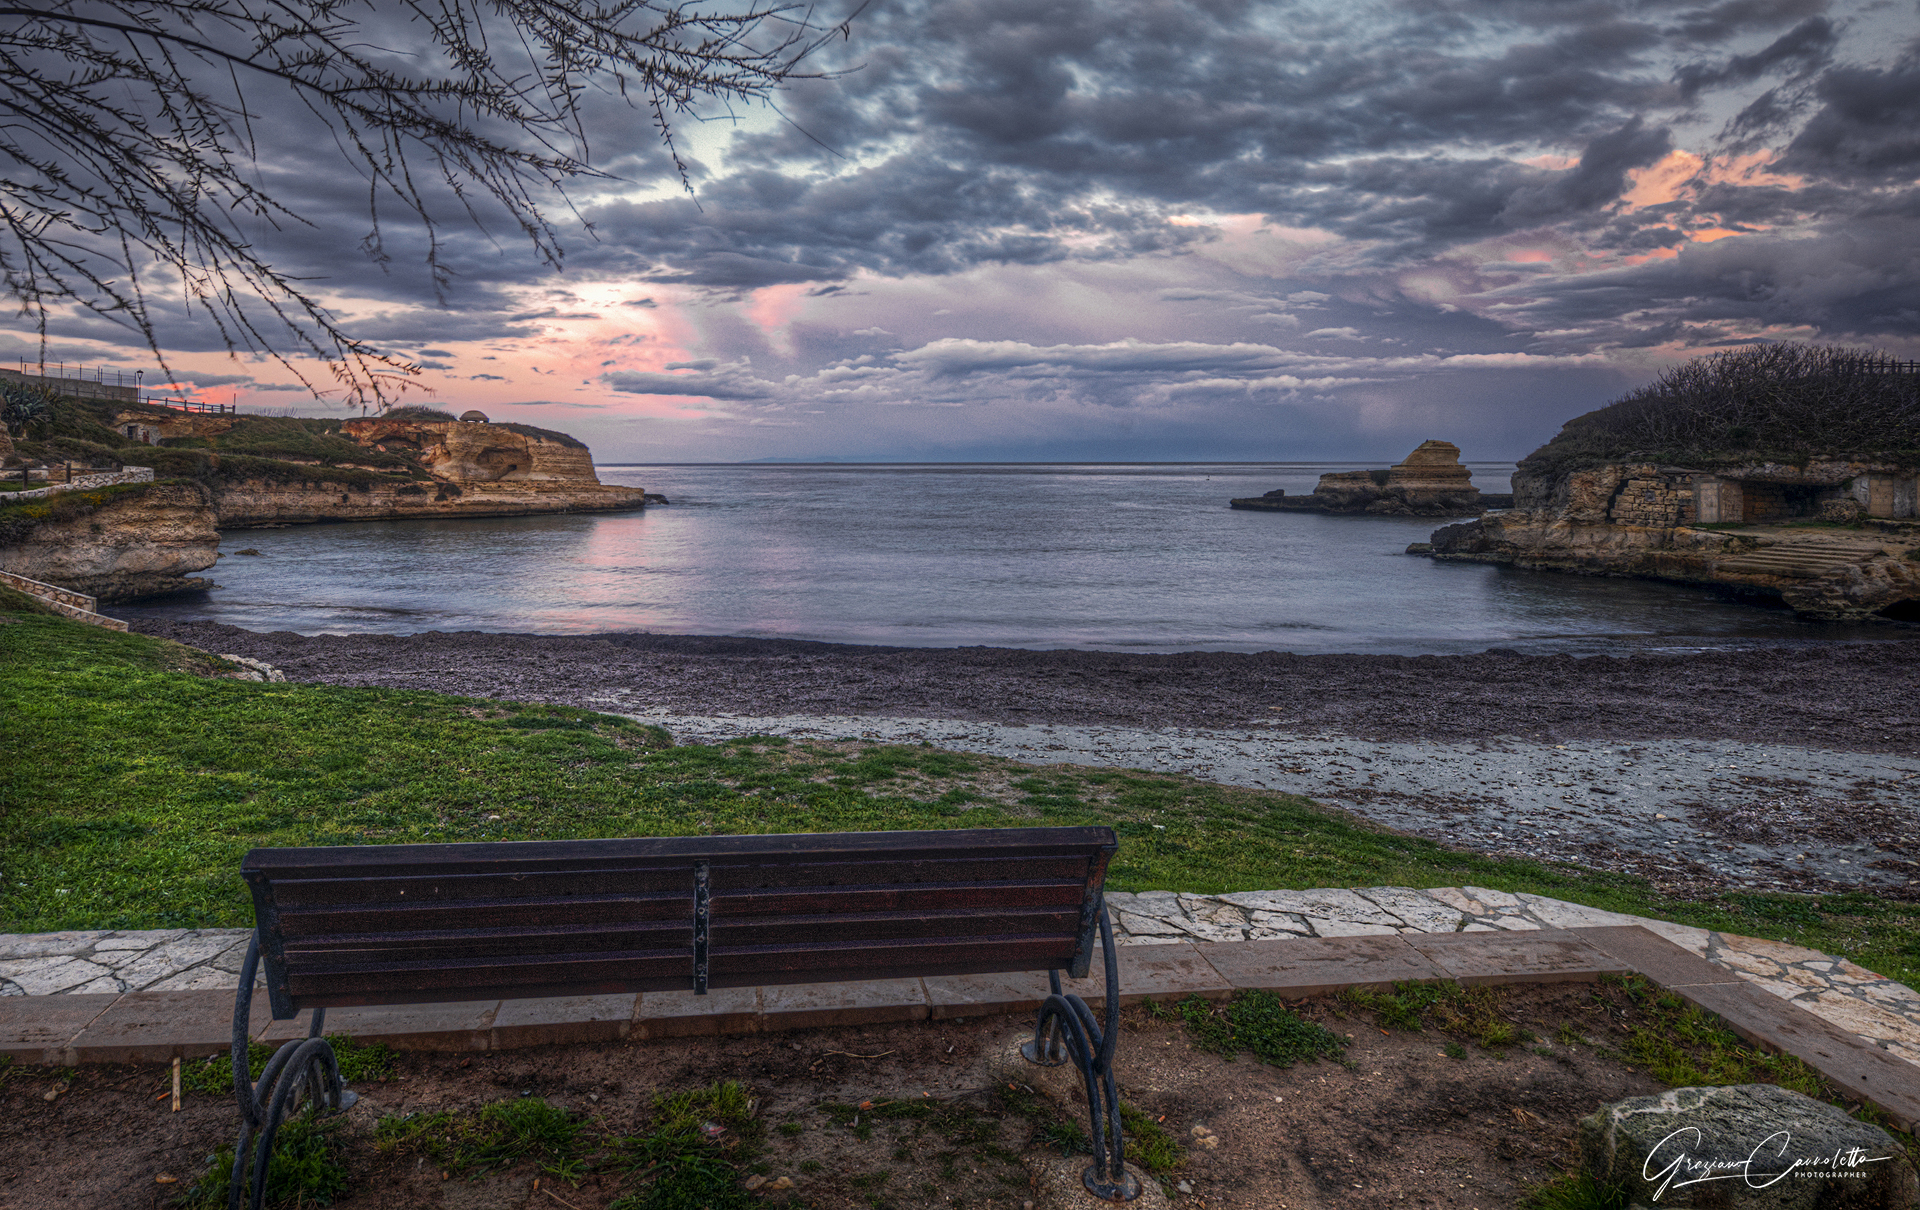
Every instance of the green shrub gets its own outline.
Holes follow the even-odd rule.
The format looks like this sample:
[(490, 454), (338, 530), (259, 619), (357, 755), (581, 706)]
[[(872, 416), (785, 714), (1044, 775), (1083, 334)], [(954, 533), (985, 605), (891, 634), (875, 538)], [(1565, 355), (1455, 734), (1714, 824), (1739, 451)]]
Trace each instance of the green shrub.
[(1559, 434), (1523, 461), (1523, 469), (1548, 472), (1628, 458), (1706, 466), (1763, 457), (1797, 463), (1813, 455), (1865, 456), (1920, 464), (1920, 375), (1894, 371), (1899, 364), (1873, 350), (1793, 343), (1753, 345), (1696, 359), (1666, 371), (1655, 381), (1602, 408), (1568, 421)]

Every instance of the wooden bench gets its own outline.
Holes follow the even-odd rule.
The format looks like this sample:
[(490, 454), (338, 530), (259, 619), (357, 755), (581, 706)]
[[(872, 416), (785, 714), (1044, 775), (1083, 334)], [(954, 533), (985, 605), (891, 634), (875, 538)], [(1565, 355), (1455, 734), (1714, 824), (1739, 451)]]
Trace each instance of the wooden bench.
[[(1095, 1156), (1083, 1179), (1098, 1196), (1127, 1201), (1140, 1185), (1126, 1169), (1111, 1062), (1117, 1033), (1117, 963), (1103, 901), (1104, 877), (1117, 842), (1109, 827), (1079, 827), (255, 849), (242, 864), (257, 918), (235, 1006), (233, 1056), (242, 1120), (229, 1201), (238, 1208), (254, 1135), (251, 1205), (261, 1206), (274, 1134), (302, 1089), (315, 1105), (337, 1109), (352, 1104), (322, 1030), (327, 1007), (653, 992), (1047, 970), (1052, 984), (1024, 1053), (1039, 1064), (1076, 1063), (1086, 1080)], [(252, 988), (260, 961), (274, 1019), (314, 1011), (308, 1038), (282, 1046), (256, 1087), (247, 1066)], [(1105, 1022), (1078, 997), (1061, 993), (1060, 972), (1086, 977), (1097, 940), (1105, 955)]]

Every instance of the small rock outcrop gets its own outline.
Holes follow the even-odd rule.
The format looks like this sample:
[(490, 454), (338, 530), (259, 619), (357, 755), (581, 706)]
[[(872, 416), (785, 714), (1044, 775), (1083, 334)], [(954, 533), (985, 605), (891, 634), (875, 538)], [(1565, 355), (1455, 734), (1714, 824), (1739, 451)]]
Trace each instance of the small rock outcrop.
[(1601, 1185), (1623, 1187), (1629, 1204), (1667, 1207), (1750, 1207), (1754, 1210), (1911, 1210), (1920, 1204), (1920, 1182), (1902, 1147), (1884, 1129), (1855, 1120), (1835, 1107), (1775, 1085), (1752, 1085), (1680, 1088), (1606, 1105), (1579, 1123), (1579, 1146), (1584, 1169)]
[(1257, 497), (1230, 500), (1230, 506), (1237, 509), (1417, 516), (1471, 516), (1491, 507), (1506, 507), (1511, 497), (1482, 495), (1472, 483), (1470, 470), (1459, 463), (1459, 448), (1445, 441), (1426, 440), (1403, 461), (1385, 469), (1323, 473), (1312, 496), (1288, 498), (1282, 489)]

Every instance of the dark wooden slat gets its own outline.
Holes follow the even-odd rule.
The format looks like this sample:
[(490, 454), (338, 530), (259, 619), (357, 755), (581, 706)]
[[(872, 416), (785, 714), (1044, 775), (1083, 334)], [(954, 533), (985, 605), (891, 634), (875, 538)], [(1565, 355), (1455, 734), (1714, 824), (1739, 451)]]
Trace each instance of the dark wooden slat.
[(554, 953), (640, 949), (683, 949), (691, 953), (693, 930), (688, 922), (659, 922), (644, 926), (609, 926), (582, 930), (571, 926), (541, 930), (451, 930), (439, 933), (359, 934), (306, 938), (288, 945), (285, 959), (290, 970), (309, 970), (337, 966), (364, 960), (403, 963), (455, 959), (479, 959), (491, 956), (549, 955)]
[(555, 899), (485, 900), (439, 904), (369, 904), (346, 907), (281, 908), (281, 928), (290, 942), (313, 935), (360, 932), (388, 932), (412, 929), (469, 928), (558, 925), (592, 926), (612, 921), (687, 921), (691, 919), (691, 896), (582, 896)]
[[(710, 949), (710, 972), (727, 975), (786, 972), (817, 972), (823, 981), (869, 976), (873, 968), (918, 967), (951, 962), (985, 962), (994, 971), (1048, 969), (1043, 960), (1070, 957), (1074, 947), (1071, 937), (1022, 937), (1002, 935), (956, 940), (919, 941), (915, 940), (857, 942), (844, 945), (761, 945)], [(1027, 965), (1040, 960), (1043, 965)]]
[(722, 860), (738, 856), (779, 855), (786, 856), (920, 852), (935, 854), (968, 850), (1015, 853), (1024, 848), (1042, 852), (1085, 850), (1114, 842), (1110, 827), (1077, 827), (1073, 828), (970, 829), (852, 833), (814, 833), (373, 846), (330, 846), (254, 849), (242, 860), (243, 873), (257, 871), (277, 880), (336, 869), (377, 872), (384, 866), (434, 867), (450, 872), (482, 872), (518, 869), (556, 869), (575, 862), (588, 866), (626, 860)]
[(290, 973), (287, 982), (292, 995), (319, 1004), (326, 996), (381, 992), (413, 993), (413, 1000), (427, 1001), (463, 989), (567, 985), (684, 979), (691, 986), (690, 957), (683, 951), (638, 951), (621, 954), (570, 954), (546, 956), (536, 962), (522, 957), (509, 961), (476, 961), (457, 964), (365, 964), (361, 967)]
[(924, 860), (886, 858), (873, 860), (712, 866), (711, 881), (715, 895), (757, 889), (849, 886), (853, 887), (889, 883), (898, 884), (1049, 880), (1085, 880), (1090, 854), (1084, 853), (1031, 856), (971, 856)]
[(907, 959), (890, 965), (883, 962), (862, 968), (850, 974), (841, 970), (784, 970), (758, 969), (710, 975), (709, 987), (728, 988), (856, 981), (862, 982), (886, 979), (1044, 971), (1051, 969), (1064, 969), (1065, 959), (1044, 954), (1009, 960), (1004, 954), (989, 958), (978, 957), (954, 961), (937, 961), (914, 957), (910, 952)]
[(839, 886), (815, 889), (760, 888), (734, 891), (712, 897), (711, 909), (715, 919), (724, 916), (841, 911), (941, 910), (974, 906), (982, 901), (1003, 907), (1078, 906), (1085, 892), (1083, 880), (1064, 881), (924, 883), (901, 886)]
[(344, 992), (338, 989), (288, 997), (289, 1010), (283, 1018), (276, 1014), (276, 1019), (288, 1019), (307, 1009), (320, 1007), (333, 1008), (408, 1004), (477, 1002), (536, 998), (623, 994), (692, 990), (691, 975), (668, 975), (641, 979), (612, 979), (586, 982), (530, 983), (487, 985), (435, 990), (427, 995), (412, 989)]
[(690, 901), (692, 890), (691, 868), (639, 867), (509, 873), (377, 875), (275, 879), (275, 895), (283, 908), (368, 903), (458, 902), (534, 897), (684, 894)]
[(934, 913), (897, 912), (731, 918), (711, 925), (711, 945), (736, 947), (785, 944), (820, 945), (870, 941), (998, 936), (1057, 936), (1073, 943), (1079, 930), (1078, 904), (1063, 910), (987, 910)]

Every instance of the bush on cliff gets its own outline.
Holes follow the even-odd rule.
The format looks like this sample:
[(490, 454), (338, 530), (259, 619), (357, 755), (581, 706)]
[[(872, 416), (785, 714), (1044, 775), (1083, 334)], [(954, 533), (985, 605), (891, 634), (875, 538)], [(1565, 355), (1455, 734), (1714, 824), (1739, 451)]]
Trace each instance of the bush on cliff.
[[(151, 465), (159, 476), (194, 480), (217, 487), (249, 481), (314, 485), (327, 484), (360, 488), (400, 481), (396, 475), (362, 469), (300, 464), (274, 459), (209, 450), (154, 448), (141, 460)], [(425, 477), (424, 473), (403, 465), (396, 470), (405, 470), (415, 477)]]
[(107, 505), (143, 496), (156, 487), (158, 483), (133, 483), (116, 485), (85, 491), (70, 492), (14, 503), (0, 499), (0, 547), (19, 544), (38, 526), (73, 520)]
[(1816, 456), (1855, 457), (1920, 464), (1920, 375), (1874, 350), (1791, 343), (1752, 346), (1698, 358), (1664, 372), (1657, 380), (1598, 410), (1568, 421), (1558, 436), (1522, 461), (1525, 468), (1558, 471), (1630, 459), (1706, 467), (1753, 461), (1799, 463)]

